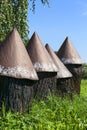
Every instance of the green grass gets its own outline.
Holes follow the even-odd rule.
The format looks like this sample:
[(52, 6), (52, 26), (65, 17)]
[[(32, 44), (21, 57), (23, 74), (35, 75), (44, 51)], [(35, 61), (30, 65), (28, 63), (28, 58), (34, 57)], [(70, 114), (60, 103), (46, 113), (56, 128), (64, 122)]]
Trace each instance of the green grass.
[(81, 94), (80, 95), (87, 98), (87, 80), (82, 80), (81, 83)]
[(2, 113), (1, 111), (2, 116), (0, 118), (0, 130), (87, 130), (87, 87), (86, 89), (87, 84), (87, 80), (82, 80), (81, 85), (81, 93), (80, 97), (76, 95), (75, 94), (72, 100), (71, 100), (67, 97), (62, 98), (60, 97), (47, 97), (49, 98), (45, 101), (34, 101), (31, 109), (28, 114), (13, 113), (10, 111), (6, 113), (5, 114), (5, 109), (3, 104)]

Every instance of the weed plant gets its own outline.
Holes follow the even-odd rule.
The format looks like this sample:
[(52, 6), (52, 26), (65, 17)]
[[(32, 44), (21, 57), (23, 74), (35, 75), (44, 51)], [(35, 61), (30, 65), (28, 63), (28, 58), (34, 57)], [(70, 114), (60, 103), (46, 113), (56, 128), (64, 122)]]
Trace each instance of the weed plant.
[(62, 98), (62, 97), (57, 96), (53, 97), (49, 96), (45, 101), (41, 100), (42, 101), (36, 100), (34, 100), (31, 109), (29, 109), (28, 113), (13, 113), (10, 111), (6, 112), (3, 104), (2, 109), (0, 113), (0, 130), (87, 130), (87, 87), (87, 80), (82, 80), (81, 87), (81, 94), (80, 96), (76, 95), (73, 96), (72, 100), (67, 97), (66, 96)]

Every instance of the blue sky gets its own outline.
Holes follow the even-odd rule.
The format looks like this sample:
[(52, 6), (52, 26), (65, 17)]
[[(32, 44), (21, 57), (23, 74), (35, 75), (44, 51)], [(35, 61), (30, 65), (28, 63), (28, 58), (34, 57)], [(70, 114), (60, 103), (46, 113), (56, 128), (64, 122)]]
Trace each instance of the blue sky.
[(30, 28), (29, 38), (31, 37), (34, 31), (36, 31), (38, 34), (40, 38), (44, 45), (47, 43), (53, 48), (53, 50), (57, 51), (59, 49), (66, 37), (67, 36), (69, 37), (72, 42), (83, 60), (83, 62), (86, 62), (87, 64), (87, 0), (50, 0), (50, 8), (47, 6), (43, 7), (43, 6), (40, 1), (41, 0), (37, 0), (36, 5), (36, 10), (34, 15), (29, 9), (28, 14), (28, 21)]

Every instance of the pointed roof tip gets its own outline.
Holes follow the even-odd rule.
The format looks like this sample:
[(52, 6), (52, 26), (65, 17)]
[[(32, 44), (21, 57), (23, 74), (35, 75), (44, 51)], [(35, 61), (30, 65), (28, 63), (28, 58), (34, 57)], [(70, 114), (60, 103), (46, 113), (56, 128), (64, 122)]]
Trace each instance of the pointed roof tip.
[(9, 39), (9, 36), (12, 41), (13, 38), (17, 40), (18, 39), (20, 39), (20, 42), (23, 43), (23, 42), (19, 33), (16, 27), (12, 27), (14, 28), (8, 33), (6, 37), (3, 41), (3, 43)]
[(18, 32), (17, 28), (15, 26), (14, 28), (13, 26), (12, 31), (10, 31), (10, 33), (14, 32)]
[(14, 26), (12, 30), (17, 30), (16, 26), (15, 28)]
[(59, 71), (57, 73), (57, 78), (67, 78), (72, 77), (72, 74), (71, 73), (60, 60), (56, 55), (52, 49), (49, 45), (50, 44), (46, 44), (45, 47), (50, 55), (55, 64)]
[(68, 36), (66, 36), (65, 41), (64, 39), (63, 44), (68, 44), (68, 42), (71, 42)]
[(36, 31), (32, 34), (32, 36), (30, 37), (37, 36), (39, 37)]
[(69, 38), (67, 35), (64, 41), (64, 42), (70, 39)]
[(35, 31), (32, 35), (29, 41), (33, 39), (34, 40), (35, 40), (39, 39), (40, 41), (40, 39), (37, 32)]
[[(32, 34), (32, 35), (27, 45), (26, 46), (27, 52), (31, 47), (32, 45), (29, 44), (34, 44), (34, 46), (37, 46), (39, 42), (40, 43), (42, 44), (42, 42), (39, 37), (36, 31)], [(35, 43), (36, 43), (36, 44), (35, 45)]]
[(81, 58), (76, 49), (69, 38), (70, 37), (66, 37), (64, 41), (59, 49), (57, 53), (57, 57), (58, 55), (59, 57), (64, 64), (82, 64), (83, 62)]
[(36, 36), (37, 32), (35, 30), (33, 34), (35, 34)]
[(65, 39), (70, 42), (71, 42), (72, 46), (73, 44), (69, 36), (65, 36), (67, 37)]
[(50, 44), (46, 43), (45, 47), (50, 46), (48, 45)]
[(33, 36), (35, 35), (33, 34), (30, 40), (29, 41), (29, 42), (26, 47), (27, 50), (33, 64), (35, 69), (36, 69), (37, 72), (57, 72), (58, 70), (51, 58), (49, 54), (41, 41), (37, 33), (37, 37)]
[[(0, 75), (5, 76), (17, 78), (22, 79), (39, 80), (38, 79), (36, 72), (30, 59), (27, 52), (25, 47), (18, 32), (16, 28), (14, 28), (9, 34), (7, 38), (4, 40), (0, 46)], [(14, 33), (14, 31), (17, 31), (17, 33)]]
[(15, 33), (17, 32), (18, 33), (17, 29), (15, 28), (17, 27), (13, 27), (11, 31), (10, 30), (8, 34), (7, 34), (5, 38), (2, 42), (3, 44), (9, 37), (10, 36)]
[(70, 37), (66, 36), (66, 40), (67, 39)]
[(33, 36), (37, 34), (35, 31), (32, 35)]

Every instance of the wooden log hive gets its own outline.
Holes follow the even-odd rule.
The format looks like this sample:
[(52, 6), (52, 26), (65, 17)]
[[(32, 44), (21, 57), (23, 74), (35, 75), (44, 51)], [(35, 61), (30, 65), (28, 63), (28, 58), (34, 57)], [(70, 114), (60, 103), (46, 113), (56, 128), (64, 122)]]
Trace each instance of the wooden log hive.
[(71, 80), (72, 75), (69, 71), (60, 60), (56, 55), (52, 49), (47, 43), (45, 46), (47, 50), (52, 58), (57, 67), (59, 71), (57, 73), (57, 90), (56, 94), (58, 94), (62, 95), (62, 96), (66, 94), (67, 95), (71, 96), (71, 90), (68, 82), (69, 80), (70, 78)]
[(33, 97), (33, 85), (36, 80), (38, 80), (38, 78), (35, 70), (30, 59), (22, 41), (19, 35), (19, 34), (15, 28), (11, 32), (6, 39), (0, 46), (0, 106), (1, 108), (2, 104), (3, 101), (6, 106), (6, 109), (10, 109), (9, 108), (14, 111), (18, 111), (20, 112), (25, 111), (26, 107), (28, 107), (29, 101), (30, 103)]
[(39, 82), (38, 80), (37, 85), (36, 83), (34, 87), (35, 89), (35, 96), (39, 98), (46, 98), (49, 93), (52, 95), (55, 93), (56, 85), (56, 81), (57, 79), (55, 77), (57, 74), (58, 69), (53, 61), (51, 57), (42, 43), (39, 37), (35, 31), (34, 33), (29, 41), (29, 43), (28, 43), (26, 48), (27, 48), (28, 53), (30, 57), (35, 69), (37, 72), (39, 78)]
[(80, 94), (80, 85), (81, 81), (82, 69), (82, 60), (79, 55), (77, 51), (68, 37), (67, 36), (63, 43), (58, 52), (57, 51), (57, 55), (60, 59), (65, 65), (68, 69), (73, 75), (72, 80), (71, 78), (72, 92), (75, 93)]

